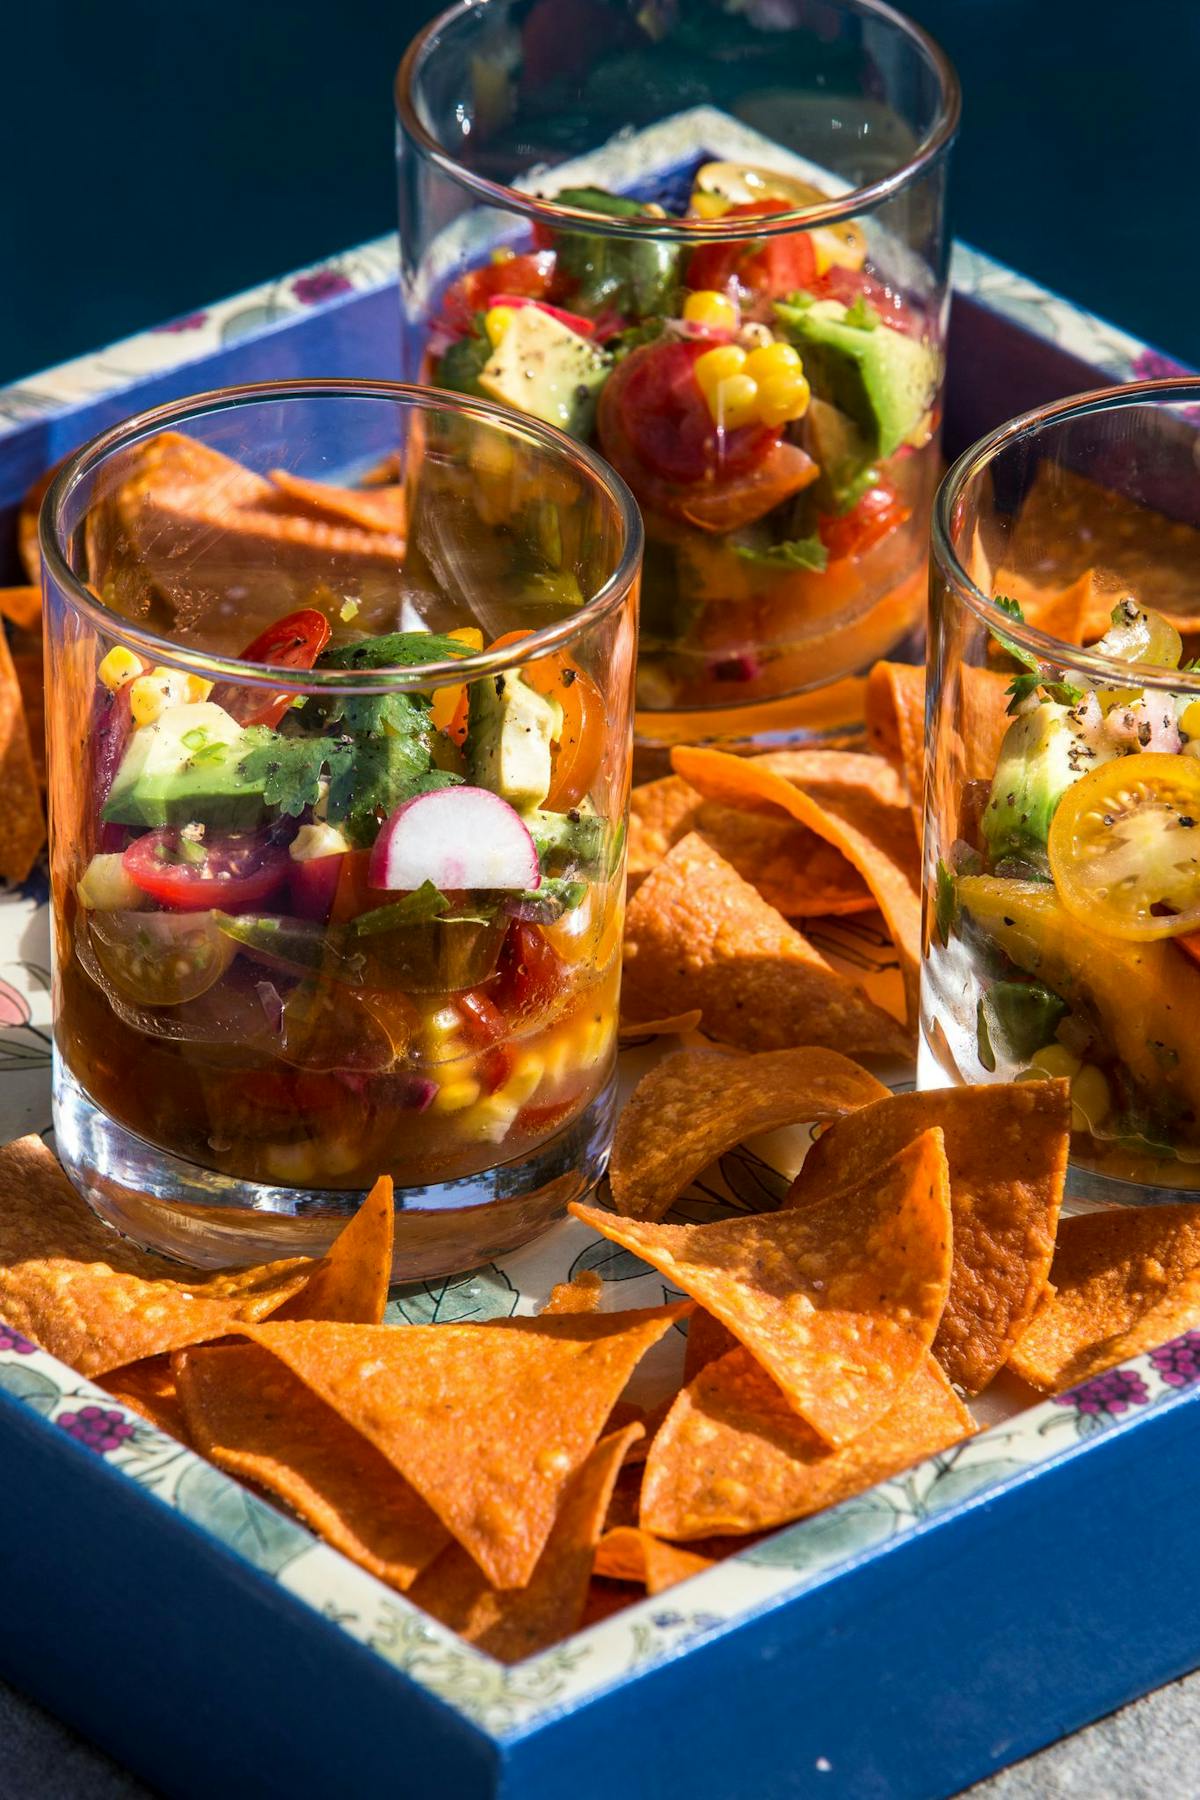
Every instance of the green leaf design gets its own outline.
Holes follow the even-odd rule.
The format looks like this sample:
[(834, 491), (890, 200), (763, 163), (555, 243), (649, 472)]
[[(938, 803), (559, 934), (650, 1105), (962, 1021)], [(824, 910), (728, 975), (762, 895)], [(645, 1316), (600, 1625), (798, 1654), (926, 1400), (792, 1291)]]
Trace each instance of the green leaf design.
[(721, 1175), (733, 1195), (752, 1211), (777, 1210), (790, 1190), (791, 1179), (745, 1147), (739, 1147), (721, 1156), (719, 1164)]
[(785, 1568), (799, 1572), (824, 1567), (845, 1556), (862, 1551), (886, 1541), (900, 1531), (910, 1515), (903, 1514), (878, 1490), (770, 1536), (740, 1554), (742, 1560), (762, 1566)]
[(933, 1514), (958, 1505), (982, 1490), (1021, 1472), (1025, 1465), (1013, 1459), (994, 1458), (985, 1460), (962, 1459), (951, 1466), (940, 1469), (924, 1496), (920, 1506), (923, 1515)]
[(300, 1554), (311, 1547), (314, 1540), (306, 1529), (210, 1466), (197, 1460), (182, 1474), (174, 1492), (177, 1509), (210, 1532), (258, 1568), (275, 1575)]
[(605, 1281), (621, 1281), (635, 1279), (655, 1273), (651, 1267), (631, 1252), (605, 1239), (600, 1239), (585, 1248), (576, 1258), (570, 1268), (569, 1279), (573, 1279), (581, 1271), (593, 1271)]
[(402, 1289), (390, 1300), (383, 1321), (390, 1324), (428, 1324), (477, 1321), (509, 1317), (514, 1313), (519, 1297), (504, 1271), (494, 1263), (440, 1283), (422, 1282)]
[(49, 1416), (62, 1391), (54, 1380), (42, 1371), (25, 1366), (18, 1362), (0, 1362), (0, 1388), (44, 1416)]

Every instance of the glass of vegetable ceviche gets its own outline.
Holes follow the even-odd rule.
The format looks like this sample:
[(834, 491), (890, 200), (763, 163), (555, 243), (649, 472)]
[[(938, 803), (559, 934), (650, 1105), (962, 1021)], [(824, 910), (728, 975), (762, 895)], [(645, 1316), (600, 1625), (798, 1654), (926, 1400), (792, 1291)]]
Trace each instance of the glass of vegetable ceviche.
[(493, 0), (453, 7), (415, 39), (396, 79), (406, 377), (509, 403), (596, 446), (632, 487), (642, 510), (647, 540), (639, 649), (637, 735), (646, 757), (677, 742), (763, 743), (832, 735), (862, 721), (863, 671), (912, 640), (924, 618), (929, 507), (937, 480), (946, 293), (943, 181), (958, 114), (958, 84), (942, 53), (919, 29), (874, 0), (682, 1), (636, 7), (614, 0)]
[(380, 1173), (396, 1181), (398, 1277), (444, 1276), (527, 1239), (600, 1177), (611, 1131), (641, 524), (631, 495), (591, 452), (538, 422), (485, 404), (386, 384), (314, 382), (206, 394), (134, 419), (91, 443), (60, 474), (43, 509), (55, 946), (55, 1126), (67, 1170), (102, 1215), (141, 1241), (203, 1265), (320, 1250)]
[(968, 451), (948, 474), (935, 505), (925, 837), (925, 961), (922, 985), (922, 1084), (1067, 1078), (1072, 1081), (1074, 1191), (1108, 1198), (1132, 1181), (1162, 1192), (1200, 1186), (1200, 419), (1200, 379), (1144, 383), (1084, 396), (1017, 419)]

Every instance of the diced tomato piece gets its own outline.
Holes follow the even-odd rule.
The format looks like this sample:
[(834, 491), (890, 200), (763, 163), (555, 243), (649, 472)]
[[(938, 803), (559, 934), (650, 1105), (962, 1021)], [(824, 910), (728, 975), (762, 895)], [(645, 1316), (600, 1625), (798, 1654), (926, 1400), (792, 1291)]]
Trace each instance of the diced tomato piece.
[(861, 299), (873, 308), (886, 324), (906, 335), (920, 336), (921, 321), (911, 310), (898, 291), (862, 270), (854, 270), (836, 265), (807, 285), (816, 298), (837, 300), (848, 307)]
[(178, 828), (166, 827), (149, 832), (135, 840), (123, 854), (124, 870), (137, 886), (163, 906), (176, 911), (205, 911), (217, 908), (228, 913), (261, 905), (282, 883), (288, 872), (289, 857), (285, 847), (273, 842), (265, 832), (213, 834), (201, 839), (186, 839)]
[(531, 306), (552, 316), (577, 334), (586, 337), (591, 337), (595, 330), (595, 323), (584, 316), (545, 301), (518, 294), (508, 293), (496, 293), (489, 302), (490, 306), (518, 309)]
[(901, 501), (893, 487), (884, 482), (867, 491), (853, 508), (845, 514), (821, 517), (818, 522), (818, 533), (832, 561), (862, 555), (895, 529), (907, 521), (911, 514), (911, 508)]
[(484, 1090), (490, 1094), (502, 1086), (512, 1072), (513, 1054), (504, 1041), (510, 1027), (503, 1014), (487, 995), (475, 988), (456, 994), (454, 1002), (463, 1020), (463, 1032), (469, 1042), (485, 1050), (479, 1061), (480, 1074)]
[(553, 281), (556, 259), (553, 250), (540, 249), (530, 253), (517, 255), (470, 270), (447, 287), (442, 304), (442, 320), (452, 330), (461, 334), (470, 331), (476, 314), (489, 308), (501, 293), (526, 299), (541, 300), (547, 297)]
[[(324, 615), (315, 609), (301, 609), (278, 620), (264, 630), (241, 654), (242, 661), (301, 670), (311, 670), (331, 637), (331, 627)], [(293, 690), (273, 695), (267, 690), (242, 686), (236, 683), (217, 683), (210, 698), (243, 725), (276, 726), (295, 698)]]
[(750, 425), (719, 433), (694, 371), (696, 361), (712, 346), (707, 341), (667, 339), (643, 346), (624, 359), (606, 382), (601, 397), (598, 428), (604, 452), (640, 495), (638, 475), (682, 485), (734, 478), (761, 463), (781, 440), (778, 429)]
[[(692, 253), (688, 263), (687, 286), (694, 290), (724, 291), (734, 282), (750, 292), (776, 299), (812, 285), (816, 272), (815, 255), (810, 235), (801, 230), (760, 240), (706, 243)], [(767, 198), (733, 206), (722, 216), (725, 220), (776, 216), (794, 210), (791, 203), (779, 198)]]
[(488, 994), (493, 1004), (509, 1021), (546, 1010), (565, 986), (566, 967), (536, 925), (526, 921), (515, 920), (510, 926), (500, 953), (497, 974)]
[(289, 892), (293, 910), (299, 917), (324, 923), (329, 920), (342, 873), (343, 854), (335, 853), (303, 861), (289, 860)]

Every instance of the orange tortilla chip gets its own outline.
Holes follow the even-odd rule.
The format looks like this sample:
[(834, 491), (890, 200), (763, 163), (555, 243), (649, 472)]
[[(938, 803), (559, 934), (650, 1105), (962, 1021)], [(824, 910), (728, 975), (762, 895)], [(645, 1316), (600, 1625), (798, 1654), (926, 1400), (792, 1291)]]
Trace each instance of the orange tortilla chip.
[(842, 915), (869, 910), (874, 902), (863, 881), (838, 850), (793, 820), (739, 810), (706, 800), (677, 775), (635, 789), (631, 797), (629, 868), (632, 890), (686, 834), (697, 831), (765, 900), (789, 918)]
[(40, 644), (35, 651), (16, 650), (12, 651), (12, 662), (24, 710), (32, 761), (39, 788), (44, 790), (47, 782), (46, 726), (44, 668)]
[(1200, 1270), (1193, 1270), (1152, 1305), (1124, 1332), (1095, 1345), (1091, 1350), (1082, 1352), (1073, 1359), (1064, 1386), (1073, 1387), (1145, 1352), (1158, 1347), (1200, 1326)]
[(42, 502), (61, 465), (57, 463), (38, 478), (24, 496), (18, 513), (17, 530), (17, 545), (20, 562), (29, 582), (36, 586), (41, 580), (41, 562), (39, 538), (39, 518)]
[(872, 668), (866, 685), (865, 722), (869, 743), (903, 775), (918, 843), (922, 835), (925, 753), (925, 683), (923, 666), (880, 661)]
[(998, 570), (992, 584), (993, 597), (1005, 596), (1018, 601), (1028, 624), (1063, 642), (1078, 645), (1090, 644), (1103, 636), (1111, 621), (1111, 614), (1121, 595), (1120, 586), (1099, 576), (1094, 568), (1089, 568), (1067, 586), (1046, 586), (1029, 581), (1004, 568)]
[(737, 757), (723, 752), (683, 747), (672, 752), (673, 766), (706, 797), (737, 807), (758, 803), (777, 806), (834, 845), (858, 871), (882, 912), (902, 966), (911, 1020), (916, 1018), (916, 991), (920, 952), (920, 861), (911, 826), (911, 812), (894, 771), (883, 759), (840, 752), (781, 752), (754, 758)]
[(573, 1203), (569, 1210), (611, 1240), (652, 1264), (724, 1325), (780, 1385), (793, 1409), (830, 1445), (846, 1444), (888, 1410), (931, 1346), (945, 1303), (951, 1271), (950, 1210), (946, 1165), (940, 1132), (933, 1129), (914, 1141), (860, 1185), (799, 1210), (679, 1226), (636, 1222)]
[(4, 797), (0, 817), (0, 876), (14, 884), (27, 879), (46, 839), (46, 825), (21, 690), (7, 640), (0, 630), (0, 790)]
[(21, 630), (36, 631), (41, 629), (41, 591), (37, 586), (0, 588), (0, 615), (9, 620)]
[(177, 1389), (170, 1356), (160, 1355), (111, 1371), (100, 1379), (99, 1385), (128, 1407), (169, 1435), (186, 1444), (191, 1441)]
[(93, 1376), (236, 1330), (241, 1324), (266, 1317), (301, 1287), (314, 1266), (305, 1258), (201, 1279), (182, 1276), (179, 1265), (136, 1249), (99, 1221), (71, 1187), (57, 1161), (39, 1138), (31, 1136), (0, 1149), (0, 1317), (83, 1374)]
[(615, 1402), (642, 1354), (688, 1311), (687, 1304), (625, 1313), (508, 1319), (482, 1324), (393, 1327), (301, 1322), (244, 1327), (243, 1334), (269, 1350), (350, 1426), (359, 1431), (416, 1488), (494, 1586), (508, 1588), (528, 1583), (546, 1543), (568, 1482), (593, 1448)]
[(909, 1036), (898, 1022), (842, 976), (698, 835), (693, 833), (681, 841), (639, 889), (627, 911), (622, 1003), (632, 1018), (698, 1007), (710, 1035), (746, 1049), (767, 1050), (801, 1045), (834, 1047), (850, 1054), (870, 1052), (905, 1054)]
[(449, 1543), (449, 1534), (423, 1500), (385, 1458), (271, 1355), (252, 1343), (184, 1350), (173, 1358), (181, 1404), (193, 1441), (201, 1453), (227, 1472), (276, 1495), (334, 1547), (388, 1584), (403, 1590)]
[(737, 1340), (729, 1330), (702, 1307), (696, 1307), (688, 1322), (683, 1378), (685, 1387), (708, 1364), (721, 1358), (737, 1347)]
[(785, 1204), (794, 1207), (826, 1200), (844, 1186), (859, 1184), (914, 1137), (936, 1125), (942, 1129), (949, 1174), (953, 1234), (953, 1270), (946, 1308), (932, 1350), (951, 1380), (970, 1393), (980, 1392), (1003, 1365), (1034, 1312), (1050, 1270), (1069, 1151), (1070, 1107), (1068, 1083), (1060, 1081), (967, 1087), (890, 1095), (830, 1128), (812, 1148)]
[(527, 1586), (503, 1591), (489, 1585), (470, 1556), (458, 1544), (448, 1547), (413, 1586), (409, 1598), (462, 1636), (503, 1663), (516, 1663), (555, 1644), (579, 1629), (587, 1602), (594, 1559), (613, 1487), (630, 1442), (640, 1433), (640, 1426), (634, 1425), (602, 1438), (570, 1480), (558, 1516)]
[(643, 1585), (647, 1593), (652, 1596), (714, 1566), (714, 1559), (688, 1551), (666, 1542), (640, 1527), (619, 1527), (605, 1532), (596, 1550), (594, 1574), (608, 1579)]
[(686, 1012), (663, 1018), (641, 1021), (621, 1021), (618, 1030), (618, 1040), (624, 1043), (635, 1042), (655, 1036), (683, 1035), (699, 1027), (702, 1017), (698, 1008)]
[(704, 1369), (681, 1394), (650, 1450), (643, 1486), (641, 1520), (644, 1528), (664, 1538), (690, 1540), (718, 1534), (747, 1534), (791, 1522), (849, 1498), (973, 1433), (975, 1424), (935, 1361), (926, 1353), (888, 1411), (841, 1449), (830, 1450), (788, 1404), (787, 1398), (745, 1349), (737, 1349)]
[(384, 1176), (377, 1181), (298, 1294), (284, 1304), (274, 1316), (281, 1320), (317, 1319), (378, 1324), (382, 1319), (392, 1272), (394, 1229), (394, 1194), (392, 1177)]
[(541, 1316), (569, 1314), (593, 1313), (598, 1310), (603, 1292), (603, 1280), (594, 1270), (582, 1269), (569, 1282), (556, 1284), (546, 1302), (540, 1310)]
[(1036, 571), (1038, 582), (1060, 590), (1091, 571), (1135, 597), (1141, 605), (1160, 611), (1182, 631), (1195, 630), (1198, 622), (1196, 578), (1200, 563), (1200, 532), (1105, 488), (1061, 464), (1044, 459), (1024, 500), (1006, 552), (1006, 561), (1016, 570)]
[(269, 472), (269, 478), (280, 495), (284, 510), (293, 511), (332, 523), (349, 523), (367, 530), (403, 535), (406, 528), (406, 499), (404, 487), (397, 483), (376, 485), (365, 489), (351, 489), (297, 476), (285, 470), (276, 469)]
[(790, 1125), (836, 1117), (888, 1095), (883, 1083), (834, 1050), (800, 1048), (740, 1057), (705, 1050), (681, 1052), (656, 1065), (638, 1085), (620, 1116), (608, 1174), (616, 1211), (635, 1219), (659, 1219), (693, 1178), (716, 1157), (755, 1134)]
[(1050, 1275), (1054, 1292), (1047, 1294), (1007, 1361), (1009, 1367), (1023, 1380), (1047, 1393), (1073, 1386), (1099, 1346), (1127, 1334), (1200, 1267), (1200, 1203), (1117, 1208), (1062, 1219)]

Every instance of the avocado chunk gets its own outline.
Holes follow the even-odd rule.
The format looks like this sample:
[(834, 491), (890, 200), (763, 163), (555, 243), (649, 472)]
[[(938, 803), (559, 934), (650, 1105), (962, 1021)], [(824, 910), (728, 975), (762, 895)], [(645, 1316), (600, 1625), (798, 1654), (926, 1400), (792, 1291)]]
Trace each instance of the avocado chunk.
[(793, 345), (800, 351), (806, 375), (816, 396), (846, 413), (862, 433), (870, 456), (888, 457), (916, 431), (936, 395), (939, 362), (933, 349), (884, 324), (870, 308), (859, 307), (853, 315), (838, 300), (804, 301), (798, 298), (775, 304), (776, 316)]
[(466, 753), (471, 781), (503, 797), (519, 811), (542, 806), (549, 792), (552, 775), (551, 743), (560, 728), (560, 713), (551, 701), (529, 686), (516, 672), (509, 671), (471, 683)]
[(1094, 748), (1076, 728), (1071, 709), (1054, 701), (1043, 701), (1014, 719), (1002, 741), (990, 795), (982, 816), (982, 829), (992, 863), (1007, 857), (1018, 858), (1048, 873), (1046, 846), (1052, 817), (1065, 791), (1100, 761), (1111, 759), (1112, 751)]
[(582, 438), (591, 433), (598, 393), (612, 366), (610, 356), (543, 309), (530, 305), (516, 309), (512, 321), (477, 378), (479, 389), (486, 395)]
[(197, 823), (238, 830), (259, 824), (265, 811), (264, 787), (267, 775), (249, 779), (240, 768), (245, 751), (244, 729), (219, 705), (209, 701), (167, 707), (156, 721), (134, 730), (102, 813), (106, 822), (149, 828)]
[(1129, 941), (1091, 931), (1066, 912), (1051, 885), (985, 876), (963, 876), (957, 881), (960, 912), (1019, 967), (1075, 1010), (1093, 1011), (1108, 1046), (1155, 1112), (1174, 1112), (1182, 1135), (1194, 1143), (1200, 1135), (1200, 1038), (1194, 1027), (1200, 1015), (1200, 970), (1168, 940)]
[(1064, 1000), (1036, 982), (999, 981), (992, 984), (979, 1001), (979, 1032), (981, 1059), (989, 1067), (982, 1053), (985, 1043), (1010, 1061), (1024, 1063), (1054, 1039), (1056, 1029), (1067, 1010)]
[(544, 880), (563, 877), (585, 871), (595, 872), (603, 858), (607, 830), (605, 821), (598, 815), (577, 810), (567, 813), (536, 810), (523, 818), (538, 853)]

